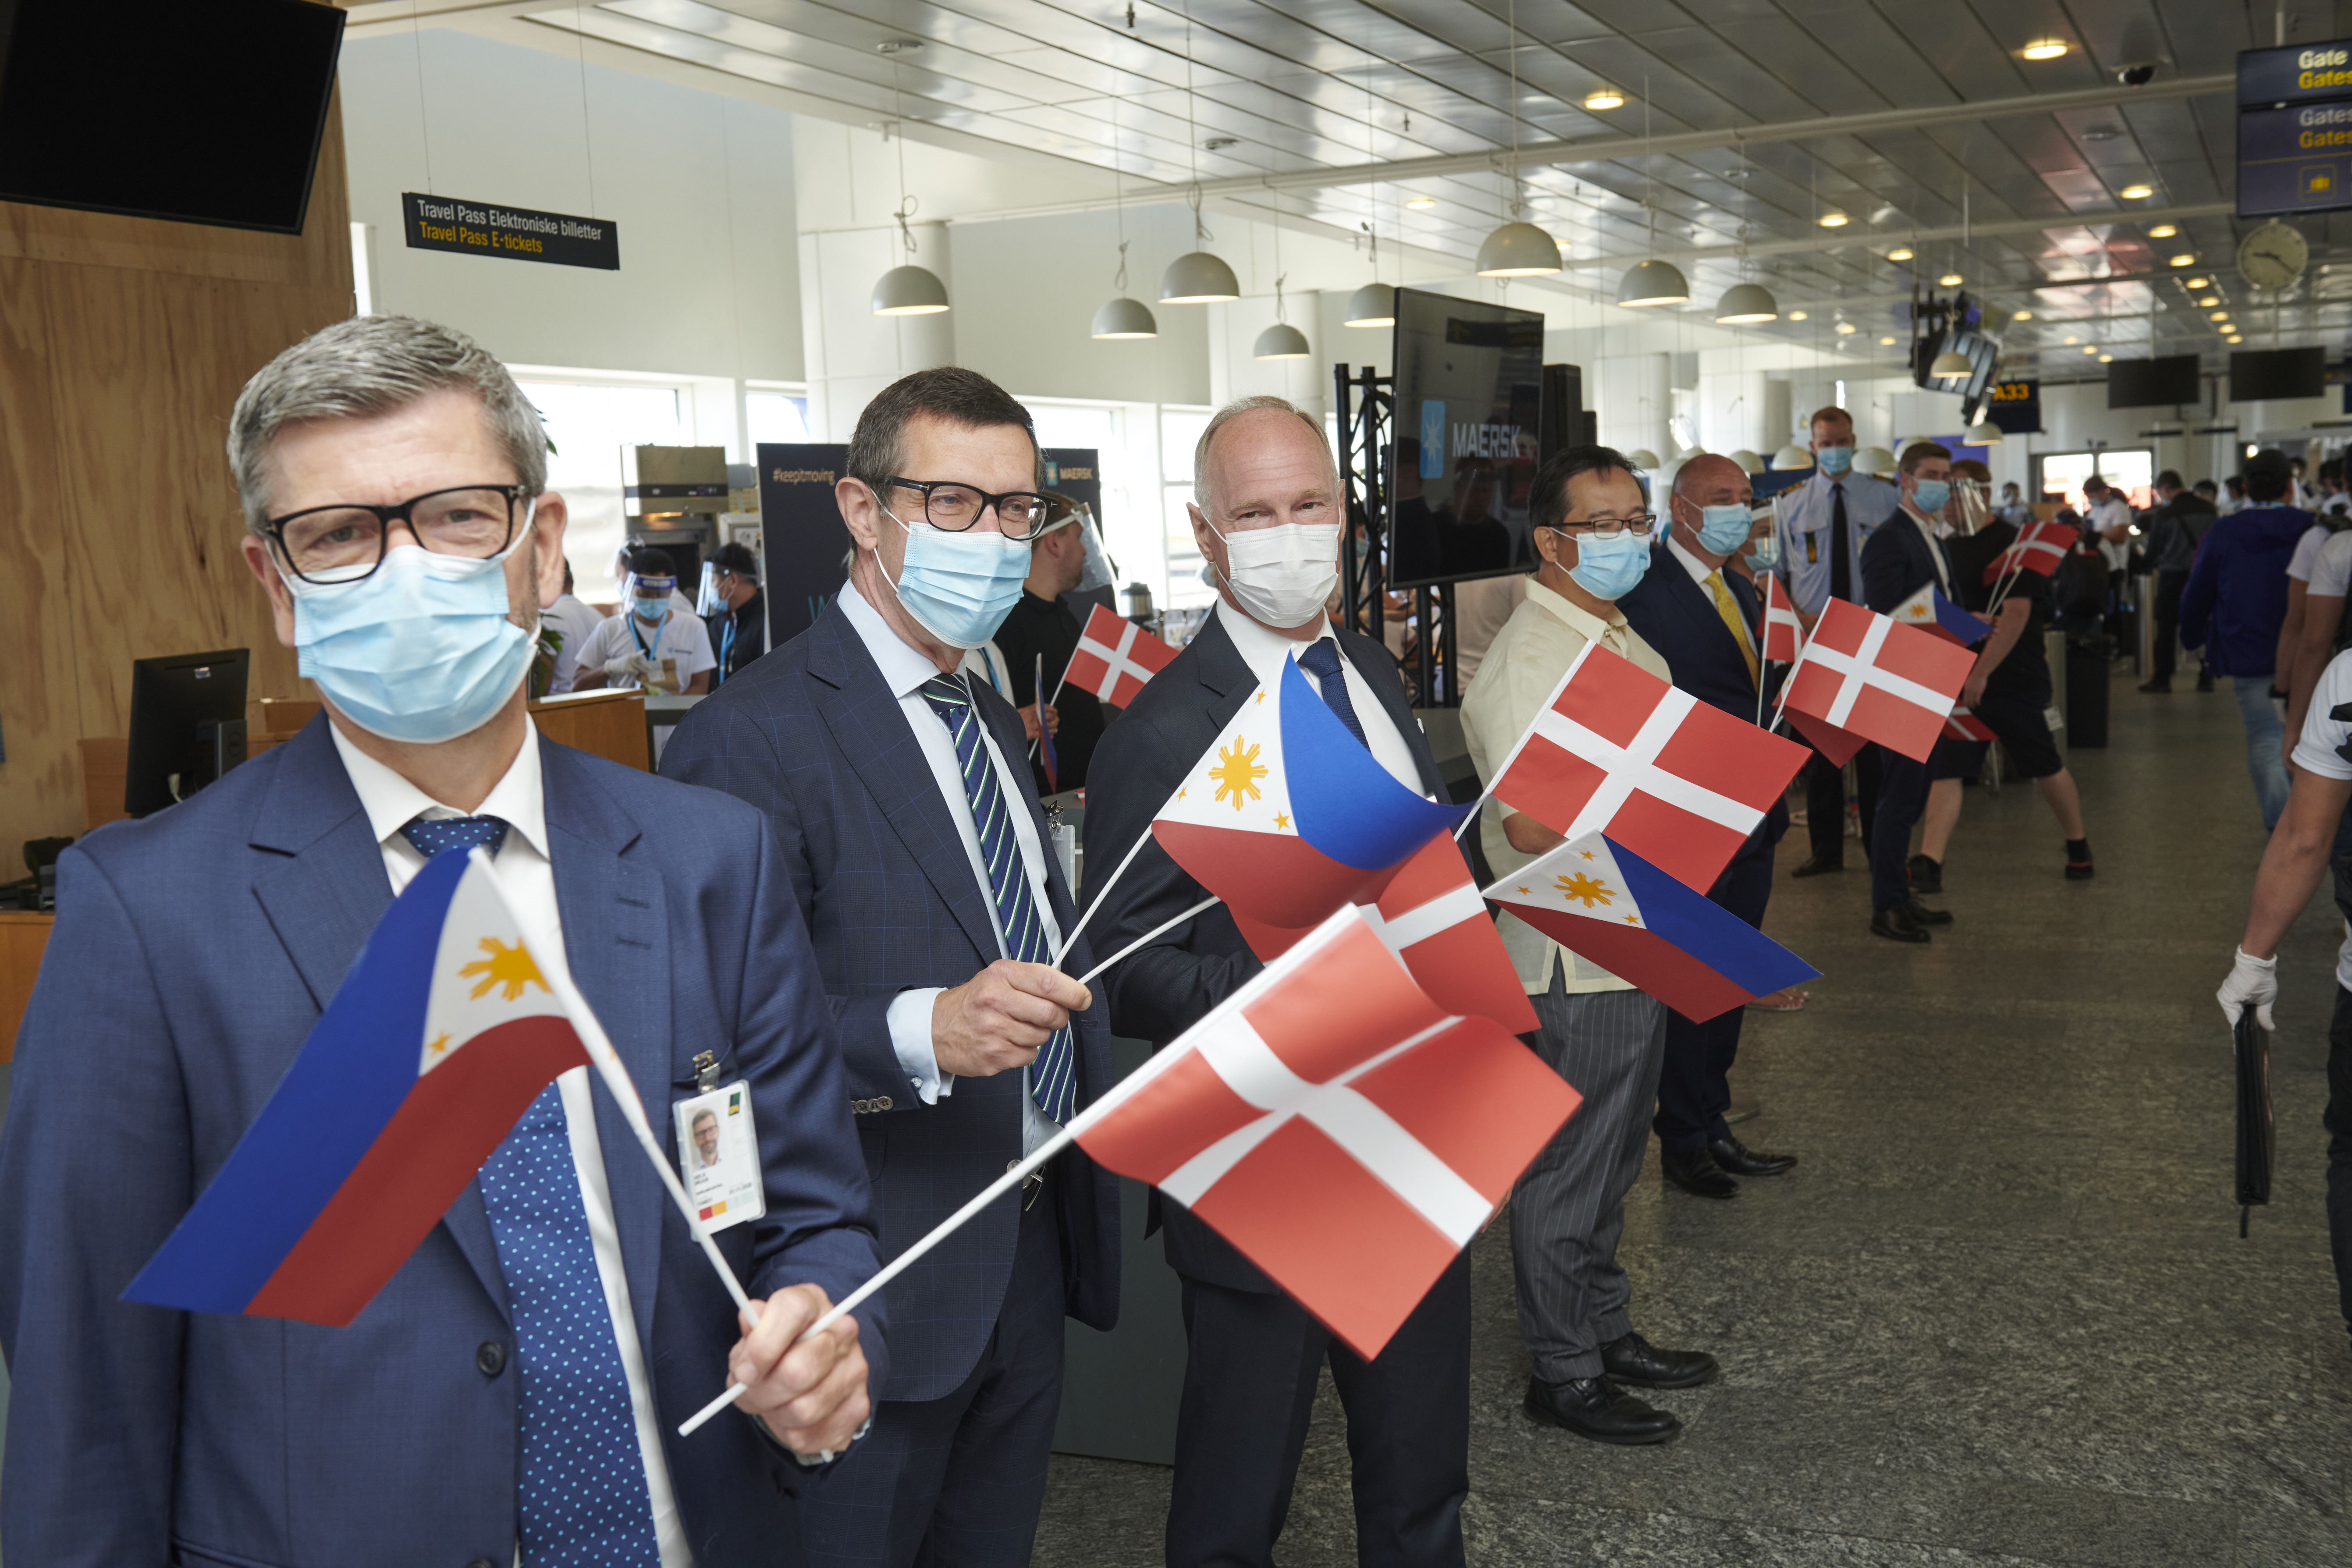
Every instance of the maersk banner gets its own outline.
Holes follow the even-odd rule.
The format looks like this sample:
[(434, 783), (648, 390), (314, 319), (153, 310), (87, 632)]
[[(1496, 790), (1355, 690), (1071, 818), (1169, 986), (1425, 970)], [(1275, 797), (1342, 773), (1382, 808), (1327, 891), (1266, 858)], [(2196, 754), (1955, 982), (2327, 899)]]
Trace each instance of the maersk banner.
[(612, 270), (620, 268), (616, 225), (609, 220), (569, 215), (411, 193), (404, 193), (404, 228), (408, 247), (523, 261)]

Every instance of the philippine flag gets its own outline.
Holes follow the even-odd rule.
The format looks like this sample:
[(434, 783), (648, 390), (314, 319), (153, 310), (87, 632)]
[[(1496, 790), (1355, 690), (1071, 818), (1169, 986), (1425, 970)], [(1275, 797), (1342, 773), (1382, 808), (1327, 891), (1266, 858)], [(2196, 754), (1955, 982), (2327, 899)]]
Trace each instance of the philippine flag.
[(1326, 705), (1294, 661), (1286, 658), (1278, 680), (1254, 692), (1154, 819), (1151, 831), (1171, 857), (1241, 917), (1276, 927), (1311, 927), (1348, 904), (1376, 901), (1397, 868), (1432, 838), (1457, 824), (1464, 808), (1426, 800), (1393, 779)]
[(562, 1071), (591, 1062), (587, 1051), (491, 881), (492, 873), (466, 854), (444, 853), (428, 862), (383, 916), (270, 1099), (189, 1213), (124, 1292), (124, 1299), (184, 1310), (284, 1318), (333, 1326), (349, 1324), (400, 1268), (536, 1097)]
[(1486, 890), (1486, 895), (1568, 948), (1632, 984), (1693, 1022), (1703, 1022), (1762, 996), (1818, 976), (1819, 971), (1746, 922), (1612, 841), (1598, 833), (1570, 841)]
[(1931, 583), (1922, 587), (1891, 612), (1892, 618), (1901, 624), (1914, 626), (1963, 647), (1970, 647), (1990, 633), (1990, 624), (1948, 599), (1936, 584)]

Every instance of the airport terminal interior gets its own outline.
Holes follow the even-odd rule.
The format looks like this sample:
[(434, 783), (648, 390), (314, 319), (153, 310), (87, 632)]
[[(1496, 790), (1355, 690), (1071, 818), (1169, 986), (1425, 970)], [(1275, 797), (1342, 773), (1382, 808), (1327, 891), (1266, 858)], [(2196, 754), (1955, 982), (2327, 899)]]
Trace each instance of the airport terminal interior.
[[(2349, 926), (2326, 877), (2280, 943), (2267, 1087), (2275, 1149), (2250, 1156), (2239, 1040), (2218, 1006), (2266, 849), (2258, 675), (2174, 639), (2194, 548), (2246, 507), (2298, 506), (2330, 531), (2352, 526), (2352, 16), (2350, 0), (351, 0), (298, 47), (222, 57), (277, 99), (278, 176), (163, 160), (159, 180), (125, 174), (172, 117), (119, 116), (88, 159), (24, 153), (105, 27), (212, 47), (202, 5), (0, 6), (0, 1051), (13, 1040), (44, 959), (65, 843), (159, 809), (296, 737), (320, 703), (248, 571), (224, 438), (237, 390), (280, 350), (351, 316), (413, 316), (465, 332), (507, 366), (544, 423), (577, 604), (623, 617), (653, 549), (710, 626), (724, 677), (806, 632), (842, 591), (845, 445), (875, 394), (917, 371), (968, 367), (1027, 407), (1055, 517), (1076, 510), (1105, 562), (1095, 612), (1183, 648), (1221, 601), (1194, 525), (1196, 442), (1235, 399), (1285, 398), (1327, 435), (1356, 543), (1332, 609), (1386, 644), (1453, 798), (1479, 797), (1462, 719), (1494, 596), (1538, 568), (1533, 476), (1554, 450), (1593, 442), (1624, 455), (1660, 512), (1681, 473), (1713, 460), (1777, 539), (1821, 474), (1822, 411), (1850, 421), (1853, 473), (1911, 488), (1921, 450), (1956, 465), (1948, 534), (2000, 520), (2075, 544), (2006, 577), (2045, 597), (2046, 715), (2097, 858), (2072, 848), (2004, 736), (1965, 777), (1927, 929), (1885, 940), (1850, 774), (1837, 830), (1796, 778), (1761, 929), (1820, 976), (1744, 1009), (1728, 1117), (1738, 1140), (1799, 1162), (1711, 1201), (1669, 1176), (1654, 1139), (1623, 1201), (1633, 1329), (1721, 1363), (1713, 1382), (1647, 1396), (1682, 1422), (1674, 1442), (1615, 1447), (1532, 1418), (1507, 1209), (1473, 1239), (1467, 1561), (1475, 1564), (2318, 1568), (2352, 1563), (2352, 1355), (2327, 1216), (2330, 981)], [(1118, 1330), (1067, 1325), (1067, 1374), (1033, 1561), (1051, 1568), (1141, 1568), (1164, 1562), (1185, 1336), (1175, 1279), (1127, 1180)], [(650, 771), (707, 687), (656, 655), (640, 692), (544, 693), (542, 733)], [(1296, 1568), (1359, 1562), (1347, 1424), (1327, 1372), (1274, 1561)], [(718, 581), (740, 559), (764, 597), (740, 627)], [(294, 0), (238, 0), (221, 13), (259, 37)]]

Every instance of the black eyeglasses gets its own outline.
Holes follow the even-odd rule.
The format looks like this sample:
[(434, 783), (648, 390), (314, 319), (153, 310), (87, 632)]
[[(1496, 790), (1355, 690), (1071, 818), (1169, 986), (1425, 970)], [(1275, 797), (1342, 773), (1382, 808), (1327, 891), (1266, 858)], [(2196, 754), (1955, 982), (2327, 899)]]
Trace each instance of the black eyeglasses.
[(1580, 521), (1566, 520), (1557, 527), (1556, 531), (1570, 533), (1582, 533), (1601, 538), (1613, 538), (1628, 529), (1637, 536), (1647, 536), (1654, 529), (1657, 520), (1656, 514), (1638, 514), (1622, 519), (1605, 517)]
[(502, 553), (512, 540), (515, 502), (527, 492), (520, 484), (453, 487), (431, 492), (394, 506), (351, 503), (311, 508), (266, 521), (263, 529), (289, 570), (307, 582), (337, 583), (365, 580), (381, 566), (394, 524), (405, 524), (422, 548), (439, 554), (486, 559)]
[(884, 482), (890, 487), (918, 491), (923, 497), (925, 520), (947, 532), (969, 530), (989, 507), (995, 507), (1001, 530), (1007, 538), (1019, 540), (1033, 538), (1045, 528), (1050, 505), (1045, 496), (1028, 491), (992, 495), (970, 485), (954, 481), (919, 482), (893, 476)]

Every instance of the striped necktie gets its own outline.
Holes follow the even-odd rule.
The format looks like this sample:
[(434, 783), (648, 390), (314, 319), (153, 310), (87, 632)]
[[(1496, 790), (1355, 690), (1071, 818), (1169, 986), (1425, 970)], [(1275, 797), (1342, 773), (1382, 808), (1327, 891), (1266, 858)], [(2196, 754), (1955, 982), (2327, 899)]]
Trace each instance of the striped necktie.
[[(1019, 803), (1008, 801), (980, 732), (980, 721), (966, 687), (959, 678), (940, 674), (924, 683), (920, 695), (950, 732), (1008, 956), (1020, 961), (1048, 965), (1054, 956), (1036, 907), (1010, 813)], [(1040, 1110), (1057, 1124), (1066, 1124), (1073, 1113), (1075, 1096), (1074, 1047), (1070, 1030), (1066, 1026), (1050, 1035), (1028, 1070), (1031, 1092)]]

